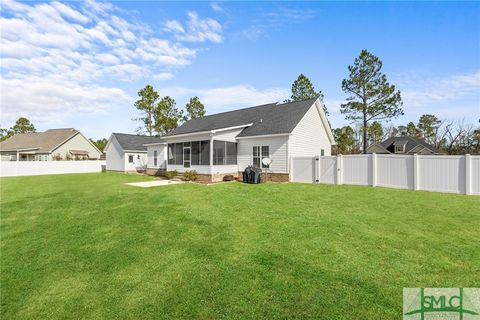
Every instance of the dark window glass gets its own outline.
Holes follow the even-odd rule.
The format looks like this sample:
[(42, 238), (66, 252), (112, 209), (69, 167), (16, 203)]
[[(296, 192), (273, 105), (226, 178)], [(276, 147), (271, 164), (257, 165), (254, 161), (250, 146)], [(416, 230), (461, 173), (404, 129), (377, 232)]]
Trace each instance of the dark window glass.
[(157, 159), (157, 150), (154, 150), (154, 156), (153, 154), (154, 160), (154, 166), (157, 166), (157, 162), (158, 164)]
[(210, 163), (210, 141), (206, 140), (208, 141), (201, 141), (201, 155), (200, 164), (203, 165), (209, 165)]
[(183, 153), (184, 163), (183, 161), (183, 166), (189, 168), (190, 166), (190, 158), (191, 154), (190, 151), (190, 147), (185, 147), (186, 144), (184, 144)]
[(200, 141), (196, 141), (191, 143), (191, 165), (199, 165), (200, 163)]
[(175, 146), (175, 164), (178, 165), (183, 165), (183, 144), (181, 143), (176, 143)]
[(226, 145), (226, 164), (229, 165), (237, 164), (237, 144), (233, 142), (227, 142)]
[(223, 141), (214, 141), (213, 144), (213, 165), (224, 165), (225, 155), (225, 142)]
[(253, 146), (253, 166), (258, 167), (260, 167), (261, 160), (260, 153), (260, 147), (258, 146)]
[[(261, 159), (265, 158), (269, 158), (269, 146), (262, 146), (261, 149), (262, 152)], [(269, 168), (269, 165), (264, 165), (262, 161), (262, 168)]]
[(321, 149), (321, 156), (324, 156), (325, 152), (324, 154), (324, 149)]
[(133, 155), (129, 155), (128, 160), (129, 163), (133, 163), (134, 161), (134, 156)]
[(168, 164), (172, 164), (171, 165), (175, 164), (175, 160), (174, 156), (175, 154), (174, 150), (175, 144), (168, 144)]

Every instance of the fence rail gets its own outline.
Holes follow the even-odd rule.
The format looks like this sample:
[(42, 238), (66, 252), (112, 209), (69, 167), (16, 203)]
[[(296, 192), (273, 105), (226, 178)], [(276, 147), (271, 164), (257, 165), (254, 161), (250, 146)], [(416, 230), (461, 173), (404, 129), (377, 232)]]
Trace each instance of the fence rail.
[[(291, 179), (295, 182), (312, 182), (336, 184), (345, 184), (374, 186), (443, 192), (480, 195), (480, 156), (465, 155), (461, 156), (421, 155), (399, 155), (369, 154), (367, 155), (342, 155), (336, 156), (314, 157), (314, 161), (308, 162), (305, 157), (300, 158), (292, 157), (291, 162)], [(312, 163), (311, 168), (306, 165)]]
[(107, 165), (105, 160), (86, 160), (84, 161), (0, 161), (0, 177), (20, 176), (43, 175), (57, 174), (101, 172), (103, 166)]

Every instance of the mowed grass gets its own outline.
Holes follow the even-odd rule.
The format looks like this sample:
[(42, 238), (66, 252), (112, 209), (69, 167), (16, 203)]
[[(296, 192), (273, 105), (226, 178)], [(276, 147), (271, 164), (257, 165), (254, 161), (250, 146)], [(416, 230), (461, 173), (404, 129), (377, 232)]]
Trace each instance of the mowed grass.
[(128, 186), (124, 183), (153, 179), (134, 175), (103, 173), (9, 178), (1, 179), (1, 315), (3, 319), (55, 319), (59, 318), (118, 319), (400, 319), (402, 311), (402, 288), (407, 287), (471, 287), (480, 284), (480, 197), (364, 187), (296, 184), (274, 184), (250, 185), (239, 183), (228, 183), (208, 186), (189, 184), (144, 189)]

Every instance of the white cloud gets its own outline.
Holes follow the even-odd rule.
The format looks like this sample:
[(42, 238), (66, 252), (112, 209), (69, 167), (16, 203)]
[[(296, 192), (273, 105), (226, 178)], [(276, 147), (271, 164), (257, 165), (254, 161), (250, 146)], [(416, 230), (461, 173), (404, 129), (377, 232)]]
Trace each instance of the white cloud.
[[(2, 119), (14, 119), (20, 116), (25, 116), (31, 119), (48, 122), (59, 121), (67, 114), (84, 113), (103, 113), (108, 109), (111, 104), (120, 104), (131, 103), (131, 98), (124, 92), (117, 88), (101, 87), (97, 86), (83, 85), (73, 82), (66, 82), (62, 81), (56, 82), (52, 79), (45, 79), (37, 77), (29, 77), (21, 79), (11, 79), (3, 81), (1, 89), (2, 101)], [(11, 106), (18, 106), (19, 100), (22, 103), (21, 108), (15, 108)]]
[(171, 96), (181, 96), (185, 97), (198, 96), (207, 109), (208, 113), (216, 113), (231, 110), (237, 108), (253, 106), (267, 103), (280, 102), (286, 99), (289, 95), (290, 91), (286, 88), (278, 88), (258, 89), (249, 85), (238, 85), (234, 86), (213, 88), (191, 88), (177, 87), (163, 88), (162, 91)]
[(480, 99), (480, 71), (471, 74), (455, 75), (441, 79), (431, 79), (427, 80), (423, 79), (414, 79), (416, 80), (403, 79), (398, 85), (401, 90), (402, 98), (406, 107), (421, 107), (442, 102), (444, 102), (468, 96), (476, 96)]
[(218, 12), (223, 12), (224, 10), (224, 8), (220, 5), (221, 4), (217, 2), (213, 2), (209, 4), (211, 5), (210, 6), (213, 11)]
[(288, 7), (281, 7), (271, 11), (263, 11), (251, 18), (249, 22), (250, 26), (240, 31), (240, 35), (252, 41), (256, 41), (260, 38), (267, 36), (269, 31), (273, 29), (280, 29), (284, 27), (303, 22), (311, 19), (315, 17), (316, 11), (311, 9)]
[[(144, 79), (167, 80), (171, 78), (175, 69), (189, 65), (196, 57), (198, 48), (189, 48), (180, 42), (165, 38), (159, 38), (148, 26), (136, 21), (127, 13), (108, 3), (91, 1), (71, 3), (50, 2), (46, 3), (23, 3), (10, 0), (4, 0), (2, 4), (0, 23), (1, 32), (0, 37), (2, 68), (0, 79), (2, 94), (0, 100), (2, 108), (1, 123), (10, 122), (20, 115), (25, 115), (34, 120), (65, 117), (77, 113), (104, 111), (130, 99), (125, 91), (116, 87), (119, 81), (128, 82)], [(182, 29), (175, 29), (175, 22), (169, 26), (176, 31), (176, 38), (188, 41), (219, 41), (221, 26), (213, 19), (202, 19), (192, 12), (186, 25), (185, 34), (181, 35)], [(128, 21), (121, 17), (129, 15)], [(178, 27), (183, 25), (177, 21)]]
[(165, 31), (173, 33), (178, 41), (193, 42), (201, 42), (210, 41), (216, 43), (222, 42), (222, 27), (219, 22), (211, 18), (201, 19), (196, 12), (191, 11), (187, 13), (189, 19), (184, 27), (178, 20), (170, 20), (165, 23)]
[(158, 81), (165, 81), (171, 79), (173, 76), (173, 74), (165, 72), (164, 73), (154, 74), (152, 78)]

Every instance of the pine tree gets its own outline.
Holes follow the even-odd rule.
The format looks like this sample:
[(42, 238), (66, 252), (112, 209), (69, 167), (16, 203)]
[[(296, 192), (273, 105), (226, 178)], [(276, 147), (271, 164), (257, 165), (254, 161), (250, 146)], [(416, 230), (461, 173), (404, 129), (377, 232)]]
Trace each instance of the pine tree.
[(342, 90), (348, 94), (347, 103), (341, 105), (341, 113), (346, 115), (346, 120), (359, 121), (362, 123), (363, 137), (363, 152), (366, 153), (367, 145), (368, 125), (370, 121), (388, 120), (403, 115), (402, 104), (400, 92), (396, 90), (395, 86), (390, 84), (385, 76), (381, 71), (383, 63), (380, 59), (366, 50), (362, 50), (359, 57), (355, 59), (354, 64), (348, 67), (349, 73), (349, 78), (342, 81)]

